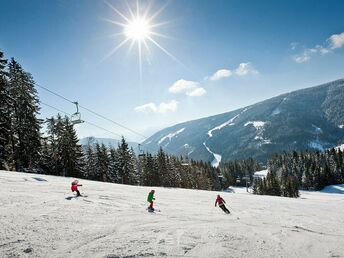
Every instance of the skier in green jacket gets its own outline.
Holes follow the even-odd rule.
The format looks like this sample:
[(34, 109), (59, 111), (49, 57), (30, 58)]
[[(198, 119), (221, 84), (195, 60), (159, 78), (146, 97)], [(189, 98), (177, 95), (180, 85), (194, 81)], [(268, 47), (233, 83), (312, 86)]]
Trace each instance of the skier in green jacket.
[(154, 196), (155, 190), (151, 190), (148, 195), (147, 200), (150, 204), (148, 208), (149, 211), (154, 211), (153, 204), (153, 200), (155, 200)]

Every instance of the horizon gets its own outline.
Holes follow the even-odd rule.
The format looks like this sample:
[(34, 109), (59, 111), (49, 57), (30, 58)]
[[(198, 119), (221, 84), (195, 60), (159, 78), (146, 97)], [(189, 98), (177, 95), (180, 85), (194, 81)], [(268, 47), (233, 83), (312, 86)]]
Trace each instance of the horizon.
[[(252, 1), (190, 1), (186, 2), (170, 1), (139, 1), (139, 22), (134, 23), (126, 2), (136, 17), (137, 6), (136, 1), (108, 1), (90, 2), (61, 0), (49, 2), (38, 0), (28, 2), (19, 0), (3, 3), (3, 14), (0, 18), (1, 28), (0, 48), (7, 59), (14, 57), (26, 71), (32, 74), (36, 83), (79, 103), (139, 133), (149, 137), (161, 129), (182, 123), (236, 110), (276, 96), (297, 90), (316, 86), (343, 78), (344, 56), (344, 28), (340, 18), (344, 3), (340, 1), (311, 1), (279, 3), (266, 1), (262, 4)], [(129, 142), (143, 142), (141, 137), (81, 110), (82, 117), (108, 130), (124, 136)], [(69, 113), (75, 112), (74, 106), (37, 87), (40, 100)], [(85, 124), (76, 126), (79, 138), (93, 136), (99, 138), (115, 138), (108, 133)], [(57, 114), (56, 110), (41, 105), (41, 117), (46, 118)], [(147, 21), (153, 16), (149, 24), (144, 19), (145, 12)]]

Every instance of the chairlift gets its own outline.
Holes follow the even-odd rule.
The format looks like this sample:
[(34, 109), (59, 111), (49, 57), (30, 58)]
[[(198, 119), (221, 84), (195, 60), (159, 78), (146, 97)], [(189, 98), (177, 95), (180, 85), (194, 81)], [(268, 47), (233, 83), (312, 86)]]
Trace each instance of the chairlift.
[(71, 115), (71, 124), (75, 125), (76, 124), (80, 124), (85, 122), (82, 120), (81, 119), (81, 113), (79, 112), (78, 103), (79, 102), (74, 102), (72, 103), (76, 105), (76, 112)]
[(188, 158), (184, 159), (182, 159), (181, 165), (184, 166), (191, 166), (191, 164)]
[(141, 151), (141, 144), (138, 144), (138, 150), (139, 152), (138, 157), (140, 158), (144, 158), (146, 155), (142, 149)]

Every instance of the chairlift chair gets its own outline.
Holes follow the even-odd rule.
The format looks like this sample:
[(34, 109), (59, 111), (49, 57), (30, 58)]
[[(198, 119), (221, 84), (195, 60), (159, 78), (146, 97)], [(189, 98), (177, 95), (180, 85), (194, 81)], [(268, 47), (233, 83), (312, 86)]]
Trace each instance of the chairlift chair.
[(144, 158), (146, 155), (142, 149), (141, 151), (141, 144), (138, 144), (138, 150), (139, 152), (138, 157), (140, 158)]
[(183, 158), (181, 165), (184, 166), (190, 166), (191, 164), (188, 158), (184, 159)]
[(71, 115), (71, 124), (75, 125), (76, 124), (80, 124), (85, 122), (82, 120), (81, 119), (81, 113), (79, 112), (78, 103), (79, 102), (73, 102), (76, 106), (76, 112)]

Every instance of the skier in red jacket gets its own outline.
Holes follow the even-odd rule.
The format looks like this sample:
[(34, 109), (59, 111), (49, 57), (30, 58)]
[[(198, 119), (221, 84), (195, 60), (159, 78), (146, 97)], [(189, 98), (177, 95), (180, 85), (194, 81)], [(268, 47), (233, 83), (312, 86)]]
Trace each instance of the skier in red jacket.
[(216, 207), (218, 203), (219, 205), (219, 206), (225, 213), (229, 214), (231, 212), (226, 208), (225, 203), (226, 203), (224, 199), (219, 195), (218, 194), (215, 202), (215, 207)]
[(81, 195), (78, 189), (79, 186), (83, 186), (80, 184), (78, 184), (78, 180), (74, 180), (71, 184), (71, 190), (72, 192), (76, 192), (77, 193), (77, 197), (80, 196), (81, 196)]

